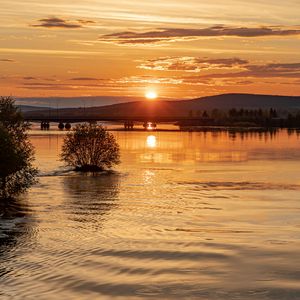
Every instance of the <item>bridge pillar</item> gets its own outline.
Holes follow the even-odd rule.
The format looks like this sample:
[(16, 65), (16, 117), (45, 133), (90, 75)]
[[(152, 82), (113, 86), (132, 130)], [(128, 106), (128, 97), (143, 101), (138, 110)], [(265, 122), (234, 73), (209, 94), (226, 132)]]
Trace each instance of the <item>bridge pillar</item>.
[(50, 123), (46, 121), (42, 121), (40, 125), (41, 130), (49, 130), (50, 128)]
[(65, 125), (65, 129), (68, 130), (72, 129), (71, 128), (71, 124), (70, 123), (66, 123)]
[(125, 121), (124, 124), (124, 129), (127, 130), (133, 130), (134, 124), (134, 122), (132, 121)]

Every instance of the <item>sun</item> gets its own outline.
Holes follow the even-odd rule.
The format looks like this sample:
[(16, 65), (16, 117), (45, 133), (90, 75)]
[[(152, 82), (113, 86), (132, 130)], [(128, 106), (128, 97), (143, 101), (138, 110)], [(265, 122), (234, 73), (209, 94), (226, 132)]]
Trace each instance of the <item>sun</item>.
[(158, 95), (157, 94), (155, 91), (148, 91), (145, 93), (145, 97), (150, 100), (152, 100), (156, 99)]

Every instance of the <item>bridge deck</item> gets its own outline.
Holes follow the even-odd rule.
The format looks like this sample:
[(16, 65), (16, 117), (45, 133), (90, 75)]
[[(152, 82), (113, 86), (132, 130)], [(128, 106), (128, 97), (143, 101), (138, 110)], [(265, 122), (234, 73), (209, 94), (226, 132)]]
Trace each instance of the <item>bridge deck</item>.
[(193, 121), (199, 120), (199, 118), (179, 117), (160, 117), (152, 116), (144, 117), (146, 116), (140, 117), (129, 117), (127, 116), (123, 117), (101, 116), (82, 116), (84, 117), (70, 116), (59, 117), (49, 116), (35, 116), (25, 115), (24, 118), (26, 121), (35, 122), (61, 122), (65, 123), (67, 122), (69, 123), (86, 122), (107, 121), (120, 123), (129, 122), (127, 121), (134, 122), (139, 122), (143, 123), (146, 122), (165, 123), (163, 122), (170, 123), (174, 123), (182, 121)]

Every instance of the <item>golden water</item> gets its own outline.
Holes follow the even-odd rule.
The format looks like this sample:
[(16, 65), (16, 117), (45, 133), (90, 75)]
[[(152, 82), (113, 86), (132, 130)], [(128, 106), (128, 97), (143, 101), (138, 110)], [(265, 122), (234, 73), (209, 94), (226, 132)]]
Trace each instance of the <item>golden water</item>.
[(37, 165), (40, 169), (39, 181), (15, 206), (13, 216), (1, 216), (0, 224), (0, 299), (189, 299), (300, 299), (300, 139), (296, 133), (290, 134), (282, 130), (279, 134), (248, 134), (168, 132), (113, 132), (121, 146), (122, 163), (110, 174), (94, 176), (75, 174), (63, 166), (58, 157), (63, 138), (63, 134), (34, 132), (30, 139), (36, 148)]

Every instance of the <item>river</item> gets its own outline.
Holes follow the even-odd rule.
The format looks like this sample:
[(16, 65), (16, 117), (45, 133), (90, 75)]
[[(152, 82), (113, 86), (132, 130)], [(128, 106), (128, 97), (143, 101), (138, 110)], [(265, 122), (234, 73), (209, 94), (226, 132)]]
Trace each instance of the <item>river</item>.
[(226, 132), (167, 132), (113, 131), (120, 145), (122, 163), (111, 172), (95, 176), (73, 173), (58, 160), (64, 134), (55, 131), (47, 132), (33, 131), (29, 137), (36, 149), (36, 163), (40, 169), (39, 182), (14, 205), (12, 215), (3, 215), (0, 219), (0, 299), (213, 299), (256, 299), (300, 299), (300, 134), (283, 130), (276, 133), (254, 133), (234, 134)]

